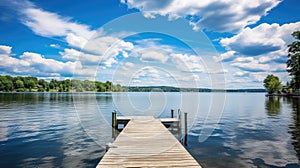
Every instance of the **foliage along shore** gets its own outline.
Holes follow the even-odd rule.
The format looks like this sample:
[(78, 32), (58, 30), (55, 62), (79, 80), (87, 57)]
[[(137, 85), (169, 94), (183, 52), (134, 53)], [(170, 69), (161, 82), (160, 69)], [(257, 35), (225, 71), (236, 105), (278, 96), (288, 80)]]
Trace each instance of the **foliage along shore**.
[(165, 86), (122, 86), (118, 84), (116, 85), (109, 81), (104, 82), (84, 80), (84, 81), (79, 80), (75, 79), (70, 80), (70, 79), (61, 80), (61, 81), (53, 79), (49, 82), (43, 79), (39, 79), (36, 77), (23, 77), (19, 76), (17, 77), (13, 77), (6, 75), (8, 76), (0, 76), (0, 92), (266, 92), (266, 89), (219, 89), (197, 88), (184, 88)]
[(120, 92), (125, 91), (123, 87), (120, 85), (114, 85), (112, 82), (108, 81), (104, 82), (84, 80), (84, 81), (79, 80), (75, 79), (68, 79), (62, 80), (60, 81), (55, 79), (51, 79), (49, 82), (43, 79), (39, 79), (36, 77), (22, 77), (20, 76), (16, 77), (12, 77), (8, 75), (4, 76), (0, 76), (0, 92)]

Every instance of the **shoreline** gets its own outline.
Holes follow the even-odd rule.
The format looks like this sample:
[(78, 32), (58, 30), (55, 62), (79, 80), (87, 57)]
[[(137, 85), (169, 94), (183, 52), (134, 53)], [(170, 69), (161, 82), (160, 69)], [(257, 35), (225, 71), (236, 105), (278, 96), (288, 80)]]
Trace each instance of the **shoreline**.
[(269, 97), (300, 97), (300, 93), (278, 93), (274, 94), (267, 94), (264, 96)]
[[(81, 92), (1, 92), (0, 90), (0, 94), (60, 94), (58, 93), (65, 94), (81, 94), (102, 93), (107, 93), (105, 94), (112, 93), (157, 93), (154, 91), (155, 92), (147, 91), (132, 91), (114, 92), (96, 92), (91, 91)], [(203, 92), (205, 91), (200, 92), (186, 91), (176, 92), (172, 92), (166, 91), (162, 93), (245, 93), (243, 94), (252, 93), (266, 93), (264, 92), (251, 92), (237, 91), (233, 92), (223, 91), (209, 91)], [(272, 96), (276, 96), (274, 95), (269, 95)]]

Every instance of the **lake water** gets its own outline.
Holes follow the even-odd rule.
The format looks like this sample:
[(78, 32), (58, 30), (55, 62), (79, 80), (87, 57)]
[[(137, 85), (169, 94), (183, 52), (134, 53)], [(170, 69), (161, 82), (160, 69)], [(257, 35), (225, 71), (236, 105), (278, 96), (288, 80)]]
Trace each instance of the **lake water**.
[(173, 93), (152, 92), (148, 93), (35, 93), (0, 93), (0, 167), (95, 167), (105, 153), (105, 144), (113, 141), (111, 127), (111, 114), (112, 110), (118, 110), (118, 115), (152, 115), (156, 117), (170, 117), (170, 109), (180, 109), (184, 112), (188, 112), (189, 128), (188, 144), (186, 148), (203, 167), (299, 167), (300, 149), (300, 98), (289, 99), (285, 98), (266, 98), (263, 93)]

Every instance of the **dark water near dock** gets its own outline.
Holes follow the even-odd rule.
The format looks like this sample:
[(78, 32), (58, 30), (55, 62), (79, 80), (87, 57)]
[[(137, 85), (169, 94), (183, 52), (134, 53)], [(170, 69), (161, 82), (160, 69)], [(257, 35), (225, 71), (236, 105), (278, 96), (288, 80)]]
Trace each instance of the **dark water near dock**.
[(187, 149), (199, 162), (204, 167), (299, 167), (300, 149), (300, 98), (289, 99), (285, 98), (266, 98), (263, 93), (205, 93), (170, 93), (153, 92), (149, 93), (67, 93), (0, 93), (0, 167), (95, 167), (105, 152), (105, 144), (113, 141), (111, 133), (111, 112), (116, 109), (124, 115), (153, 115), (157, 117), (170, 117), (170, 109), (181, 108), (183, 112), (189, 112), (189, 132)]

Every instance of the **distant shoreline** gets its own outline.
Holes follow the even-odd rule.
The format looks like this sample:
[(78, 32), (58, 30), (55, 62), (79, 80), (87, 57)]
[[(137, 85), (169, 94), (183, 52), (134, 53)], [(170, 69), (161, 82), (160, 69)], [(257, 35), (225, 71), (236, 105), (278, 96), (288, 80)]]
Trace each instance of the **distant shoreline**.
[(300, 97), (300, 93), (277, 93), (273, 94), (267, 94), (264, 96), (269, 97)]
[[(135, 86), (134, 89), (128, 89), (128, 88), (123, 91), (119, 92), (118, 91), (108, 92), (87, 91), (78, 92), (78, 91), (61, 92), (57, 91), (52, 91), (48, 92), (44, 91), (45, 92), (33, 91), (27, 91), (21, 92), (15, 91), (3, 92), (5, 91), (0, 91), (0, 95), (2, 93), (71, 93), (69, 94), (76, 93), (124, 93), (129, 92), (133, 93), (146, 92), (159, 92), (174, 93), (178, 92), (187, 93), (266, 93), (267, 91), (263, 89), (231, 89), (227, 90), (211, 89), (206, 89), (198, 88), (200, 89), (190, 88), (183, 88), (181, 89), (179, 88), (175, 90), (171, 91), (164, 89), (150, 87), (153, 89), (145, 89), (144, 87), (139, 89), (138, 90)], [(275, 96), (274, 94), (270, 95), (266, 94), (266, 96)], [(282, 95), (276, 94), (276, 96), (284, 96)]]
[(129, 87), (123, 86), (124, 90), (128, 91), (129, 92), (254, 92), (265, 93), (268, 91), (265, 89), (218, 89), (200, 88), (183, 88), (168, 86), (131, 86)]

